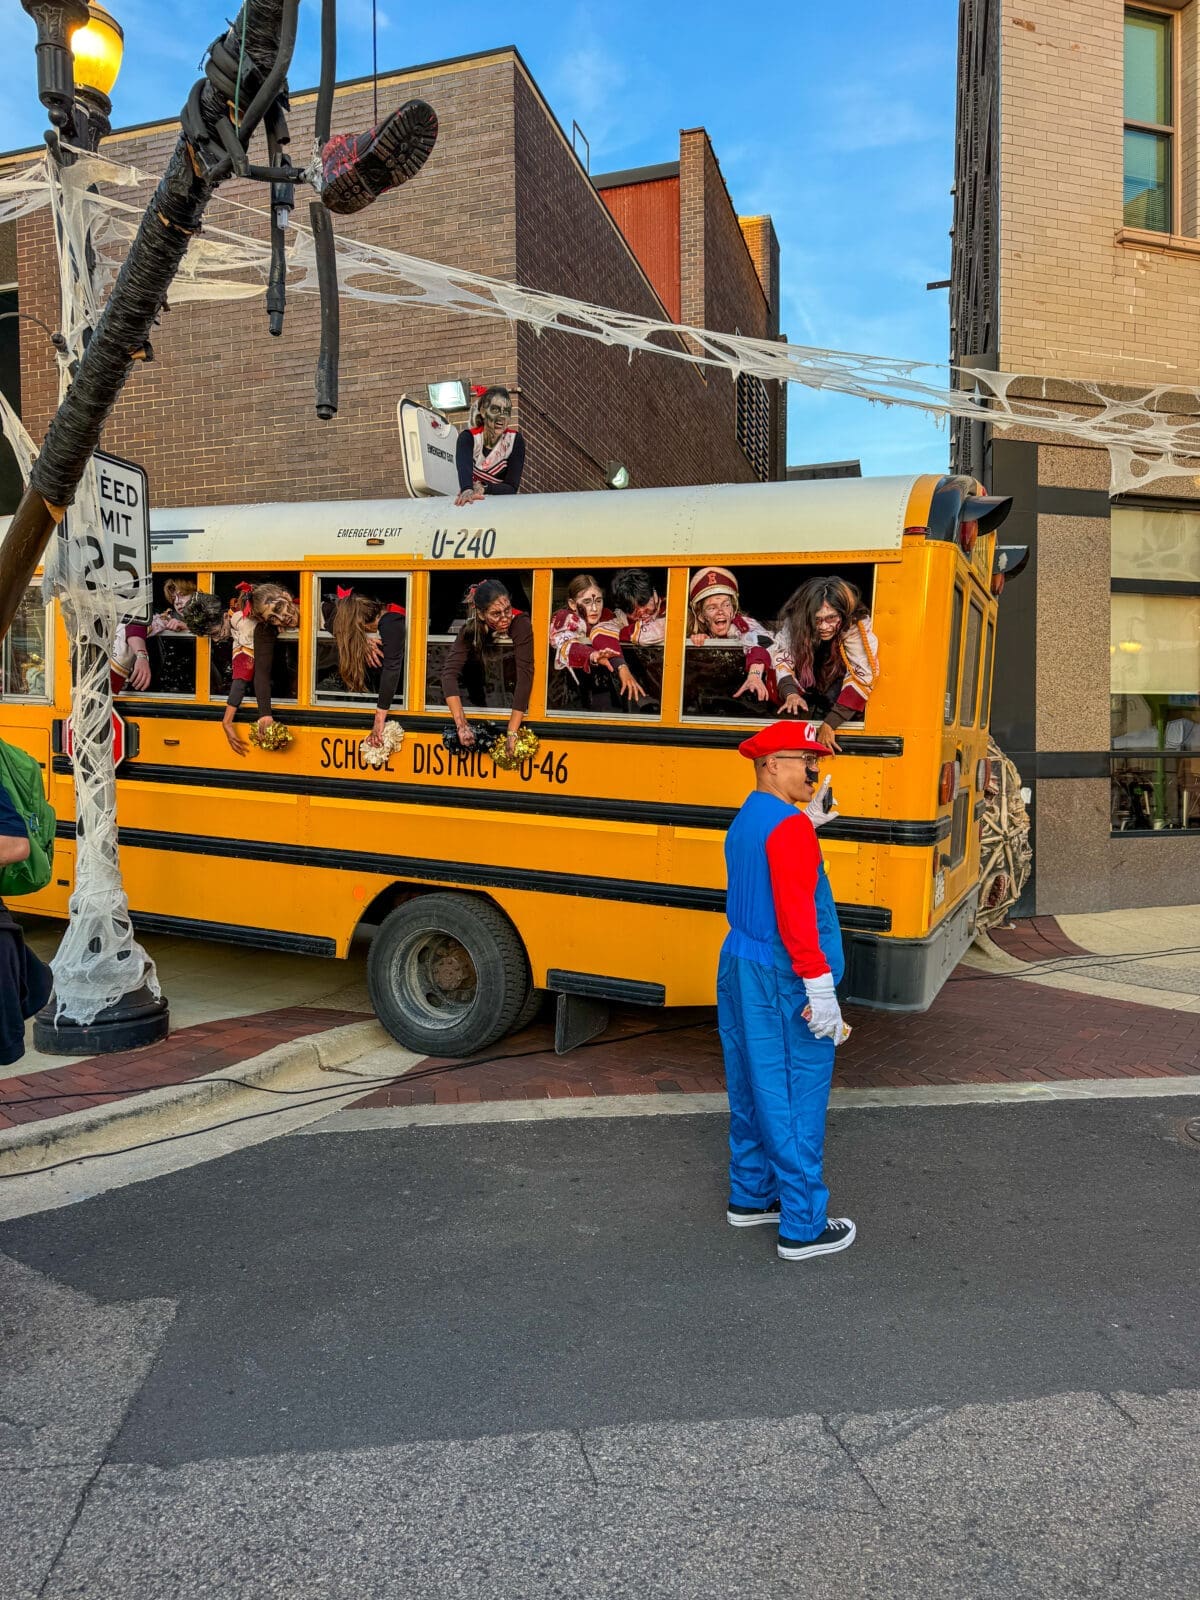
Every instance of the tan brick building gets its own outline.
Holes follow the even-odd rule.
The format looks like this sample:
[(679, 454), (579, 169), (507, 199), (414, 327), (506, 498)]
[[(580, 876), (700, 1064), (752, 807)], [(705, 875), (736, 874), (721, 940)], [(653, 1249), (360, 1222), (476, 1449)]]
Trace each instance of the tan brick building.
[[(1103, 381), (1130, 395), (1147, 383), (1200, 387), (1200, 0), (1158, 0), (1136, 7), (1117, 0), (960, 0), (959, 100), (951, 306), (952, 360), (1039, 378)], [(1059, 440), (995, 433), (968, 423), (953, 435), (956, 470), (973, 471), (1016, 502), (1003, 537), (1032, 547), (1029, 571), (1004, 595), (995, 674), (992, 727), (1034, 791), (1035, 876), (1023, 909), (1050, 912), (1193, 902), (1200, 863), (1200, 479), (1171, 478), (1110, 502), (1108, 453)], [(1087, 399), (1067, 382), (1049, 391), (1062, 400)], [(1176, 394), (1168, 406), (1186, 412), (1193, 402)]]
[[(623, 462), (636, 486), (783, 477), (785, 404), (773, 385), (747, 388), (686, 361), (635, 358), (591, 341), (447, 313), (342, 301), (341, 411), (332, 423), (319, 422), (312, 407), (319, 310), (314, 295), (291, 295), (283, 337), (269, 338), (262, 298), (203, 306), (184, 303), (166, 314), (154, 340), (156, 361), (135, 372), (105, 432), (105, 448), (145, 464), (156, 505), (403, 495), (395, 403), (404, 392), (423, 399), (428, 381), (454, 378), (519, 386), (518, 415), (528, 450), (523, 491), (602, 488), (606, 463)], [(652, 208), (679, 242), (673, 271), (639, 259), (647, 240), (623, 233), (609, 204), (644, 184), (638, 172), (592, 183), (515, 48), (386, 75), (379, 83), (381, 105), (419, 96), (433, 105), (441, 123), (437, 148), (417, 180), (357, 216), (337, 220), (337, 231), (397, 250), (654, 318), (677, 320), (677, 313), (716, 329), (764, 336), (778, 333), (778, 248), (769, 218), (737, 219), (705, 131), (683, 132), (672, 196), (660, 193)], [(56, 324), (56, 276), (45, 212), (0, 229), (0, 291), (12, 305)], [(19, 407), (30, 433), (40, 438), (53, 409), (55, 380), (49, 349), (34, 323), (19, 323)], [(179, 132), (174, 121), (117, 132), (103, 152), (157, 177)], [(227, 202), (265, 208), (265, 189), (231, 181), (208, 211), (208, 226), (265, 234), (265, 222)], [(334, 131), (366, 128), (372, 119), (372, 84), (360, 81), (338, 88)], [(315, 93), (293, 94), (291, 128), (298, 160), (309, 150)], [(7, 359), (0, 349), (0, 384), (13, 388), (11, 338)], [(29, 156), (0, 157), (0, 171)]]

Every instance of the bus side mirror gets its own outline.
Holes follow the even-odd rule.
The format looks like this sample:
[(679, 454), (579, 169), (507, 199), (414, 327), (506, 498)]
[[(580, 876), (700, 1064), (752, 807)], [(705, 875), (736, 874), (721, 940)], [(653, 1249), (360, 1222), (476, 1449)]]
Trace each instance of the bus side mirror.
[(996, 546), (991, 583), (991, 592), (998, 597), (1007, 581), (1020, 575), (1028, 563), (1030, 552), (1029, 546)]
[(965, 498), (959, 511), (960, 522), (976, 522), (979, 535), (985, 535), (1000, 526), (1007, 517), (1013, 505), (1011, 496), (993, 496), (973, 495)]

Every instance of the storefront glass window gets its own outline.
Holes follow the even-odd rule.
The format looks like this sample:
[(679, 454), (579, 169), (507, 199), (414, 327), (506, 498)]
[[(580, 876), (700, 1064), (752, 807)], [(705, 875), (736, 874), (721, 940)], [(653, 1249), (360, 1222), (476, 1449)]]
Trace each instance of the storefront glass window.
[(1200, 828), (1200, 514), (1192, 511), (1141, 507), (1116, 507), (1112, 517), (1112, 591), (1110, 615), (1112, 826), (1117, 833)]

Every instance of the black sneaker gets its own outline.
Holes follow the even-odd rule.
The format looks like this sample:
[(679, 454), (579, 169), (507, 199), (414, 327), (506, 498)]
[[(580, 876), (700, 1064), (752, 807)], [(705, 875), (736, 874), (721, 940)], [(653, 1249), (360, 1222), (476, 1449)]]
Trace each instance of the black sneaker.
[(780, 1235), (777, 1244), (778, 1255), (784, 1260), (803, 1260), (812, 1257), (837, 1253), (849, 1247), (855, 1239), (856, 1233), (855, 1223), (848, 1218), (829, 1219), (823, 1232), (814, 1239), (807, 1241), (793, 1240)]
[(780, 1202), (776, 1201), (766, 1208), (752, 1208), (729, 1204), (727, 1210), (727, 1220), (732, 1227), (746, 1227), (764, 1224), (778, 1224), (780, 1215)]

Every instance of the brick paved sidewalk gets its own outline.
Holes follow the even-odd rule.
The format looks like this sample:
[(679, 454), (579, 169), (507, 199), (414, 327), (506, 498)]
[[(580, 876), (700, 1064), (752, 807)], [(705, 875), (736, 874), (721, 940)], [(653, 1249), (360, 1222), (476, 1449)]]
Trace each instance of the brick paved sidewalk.
[(77, 1064), (0, 1078), (0, 1130), (126, 1099), (118, 1090), (138, 1092), (183, 1083), (204, 1075), (234, 1068), (276, 1046), (353, 1023), (370, 1020), (370, 1013), (301, 1007), (288, 1007), (252, 1015), (213, 1021), (179, 1029), (162, 1044), (144, 1049), (82, 1059)]
[(1084, 956), (1092, 954), (1067, 937), (1054, 916), (1039, 916), (1020, 920), (1010, 926), (993, 928), (988, 935), (996, 946), (1007, 954), (1023, 961), (1035, 963), (1067, 956)]
[[(835, 1087), (920, 1087), (1077, 1079), (1200, 1076), (1200, 1017), (1189, 1013), (1067, 991), (959, 967), (927, 1013), (902, 1015), (848, 1008), (853, 1037), (838, 1053)], [(714, 1011), (677, 1012), (624, 1007), (602, 1039), (561, 1059), (553, 1054), (552, 1026), (546, 1020), (500, 1043), (492, 1059), (447, 1064), (448, 1071), (421, 1077), (436, 1061), (421, 1062), (412, 1080), (398, 1083), (354, 1102), (359, 1108), (613, 1095), (696, 1093), (723, 1089), (722, 1061)]]

